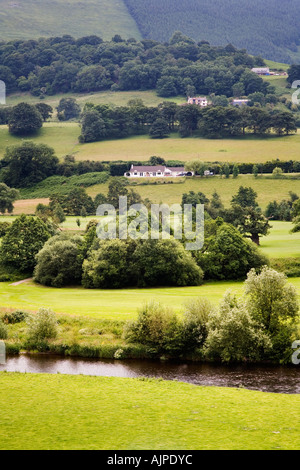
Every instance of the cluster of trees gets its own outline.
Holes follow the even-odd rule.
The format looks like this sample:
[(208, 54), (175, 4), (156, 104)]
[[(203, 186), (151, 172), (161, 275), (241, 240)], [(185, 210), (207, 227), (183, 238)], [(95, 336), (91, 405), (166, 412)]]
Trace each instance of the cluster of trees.
[(179, 106), (171, 102), (163, 102), (157, 107), (147, 108), (141, 100), (132, 100), (127, 106), (112, 108), (107, 105), (96, 105), (90, 104), (86, 105), (82, 114), (80, 142), (87, 142), (100, 141), (108, 138), (111, 139), (120, 138), (147, 133), (153, 138), (166, 138), (171, 132), (178, 131), (183, 138), (194, 135), (199, 135), (210, 138), (218, 138), (243, 135), (250, 133), (257, 135), (264, 135), (273, 132), (278, 135), (288, 135), (297, 131), (296, 120), (292, 113), (284, 111), (266, 109), (255, 107), (245, 107), (241, 108), (218, 106), (214, 106), (202, 109), (196, 105)]
[(191, 203), (194, 207), (198, 204), (204, 204), (206, 213), (208, 217), (215, 221), (210, 228), (206, 223), (206, 236), (207, 240), (202, 252), (206, 253), (211, 244), (212, 240), (216, 240), (216, 232), (219, 225), (222, 227), (223, 221), (237, 228), (240, 233), (245, 237), (251, 239), (251, 241), (258, 245), (260, 244), (260, 237), (267, 235), (271, 227), (267, 218), (263, 215), (262, 211), (257, 202), (257, 193), (250, 187), (246, 187), (240, 186), (237, 194), (232, 197), (230, 209), (225, 209), (220, 196), (215, 190), (210, 201), (203, 192), (196, 193), (192, 191), (183, 194), (182, 199), (182, 205)]
[(125, 339), (131, 343), (138, 343), (148, 346), (155, 355), (166, 355), (172, 357), (199, 357), (203, 359), (226, 362), (257, 362), (265, 360), (281, 363), (290, 362), (291, 346), (297, 331), (299, 306), (296, 289), (287, 283), (285, 276), (267, 267), (263, 267), (258, 274), (254, 269), (250, 270), (244, 285), (243, 297), (239, 298), (228, 290), (217, 308), (206, 299), (200, 298), (187, 302), (183, 315), (180, 319), (171, 309), (156, 303), (147, 304), (140, 310), (137, 320), (127, 324), (125, 328)]
[(7, 85), (7, 91), (28, 91), (37, 96), (42, 96), (70, 92), (87, 92), (107, 90), (135, 90), (156, 89), (161, 96), (174, 96), (180, 94), (211, 94), (234, 96), (233, 87), (238, 84), (239, 94), (249, 94), (255, 92), (268, 93), (269, 85), (249, 70), (254, 66), (264, 65), (263, 59), (250, 57), (245, 50), (238, 50), (231, 46), (221, 47), (210, 46), (207, 42), (197, 43), (179, 33), (172, 38), (168, 44), (150, 40), (137, 41), (133, 39), (123, 40), (118, 36), (107, 42), (96, 36), (89, 36), (77, 40), (70, 36), (24, 41), (11, 41), (0, 44), (0, 77)]
[(105, 176), (105, 170), (109, 171), (110, 166), (101, 162), (87, 161), (76, 162), (73, 156), (67, 155), (61, 163), (55, 153), (54, 149), (44, 144), (36, 144), (31, 141), (27, 141), (19, 145), (8, 147), (5, 152), (4, 156), (0, 162), (0, 180), (11, 187), (22, 188), (30, 187), (52, 176), (58, 175), (68, 177), (85, 174), (98, 172)]
[(228, 1), (220, 0), (213, 2), (209, 0), (194, 0), (192, 6), (190, 0), (165, 0), (163, 6), (159, 0), (150, 0), (144, 3), (137, 0), (124, 0), (144, 37), (163, 41), (167, 41), (171, 36), (178, 29), (197, 41), (206, 39), (213, 44), (226, 44), (227, 38), (238, 47), (245, 48), (253, 55), (258, 55), (284, 63), (294, 63), (294, 55), (300, 40), (298, 24), (293, 15), (297, 7), (297, 0), (288, 0), (283, 4), (278, 0), (267, 0), (263, 3), (259, 0), (253, 0), (250, 5), (246, 0), (232, 0)]
[[(46, 285), (59, 287), (70, 284), (81, 283), (88, 288), (109, 288), (141, 286), (173, 285), (180, 286), (201, 284), (204, 276), (210, 279), (243, 279), (251, 268), (258, 269), (269, 262), (259, 251), (255, 244), (245, 239), (238, 229), (219, 218), (207, 222), (205, 244), (202, 251), (189, 252), (184, 249), (184, 240), (179, 241), (172, 238), (172, 230), (170, 239), (148, 240), (119, 239), (101, 240), (97, 237), (97, 220), (89, 223), (84, 236), (72, 236), (58, 232), (55, 223), (60, 216), (59, 211), (64, 215), (64, 208), (54, 198), (48, 207), (39, 207), (38, 213), (39, 217), (28, 217), (24, 215), (20, 217), (4, 230), (0, 253), (1, 262), (5, 265), (30, 275), (35, 267), (35, 280)], [(108, 199), (112, 204), (119, 193), (119, 188), (112, 188)], [(151, 226), (151, 217), (147, 223)]]
[(265, 214), (268, 219), (284, 221), (291, 221), (296, 215), (296, 207), (297, 207), (296, 203), (299, 199), (299, 196), (290, 190), (289, 195), (289, 199), (285, 199), (279, 202), (275, 200), (269, 203), (266, 210)]

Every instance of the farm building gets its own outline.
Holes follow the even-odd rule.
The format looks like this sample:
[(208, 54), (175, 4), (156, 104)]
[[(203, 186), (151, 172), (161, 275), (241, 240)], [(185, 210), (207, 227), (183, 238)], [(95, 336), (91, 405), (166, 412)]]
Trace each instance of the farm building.
[(270, 75), (270, 69), (267, 67), (261, 67), (259, 68), (252, 68), (251, 71), (259, 75)]
[(189, 176), (194, 176), (194, 172), (187, 172), (184, 167), (171, 167), (169, 168), (165, 166), (136, 166), (132, 165), (129, 171), (124, 174), (125, 177), (132, 177), (136, 178), (147, 177), (168, 177)]
[(208, 105), (208, 101), (206, 97), (188, 97), (188, 104), (193, 104), (197, 105), (201, 107), (207, 107)]

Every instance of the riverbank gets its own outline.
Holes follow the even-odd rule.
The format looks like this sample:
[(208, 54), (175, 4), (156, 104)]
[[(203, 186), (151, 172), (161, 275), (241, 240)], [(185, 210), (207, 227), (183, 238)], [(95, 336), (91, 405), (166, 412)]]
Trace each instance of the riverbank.
[(152, 379), (128, 379), (61, 375), (0, 373), (0, 449), (17, 450), (40, 449), (129, 450), (154, 449), (161, 450), (184, 449), (273, 450), (277, 449), (296, 450), (300, 445), (299, 427), (300, 423), (300, 396), (263, 393), (239, 389), (227, 389), (215, 387), (197, 387), (193, 385)]

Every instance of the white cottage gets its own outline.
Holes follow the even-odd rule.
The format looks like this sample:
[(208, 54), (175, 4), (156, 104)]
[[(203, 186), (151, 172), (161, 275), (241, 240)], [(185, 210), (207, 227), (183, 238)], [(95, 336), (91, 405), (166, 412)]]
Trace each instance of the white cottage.
[(194, 176), (194, 172), (186, 171), (184, 167), (168, 167), (160, 165), (154, 166), (136, 166), (132, 165), (129, 171), (128, 171), (123, 175), (126, 177), (140, 178), (143, 177), (169, 177), (190, 176)]

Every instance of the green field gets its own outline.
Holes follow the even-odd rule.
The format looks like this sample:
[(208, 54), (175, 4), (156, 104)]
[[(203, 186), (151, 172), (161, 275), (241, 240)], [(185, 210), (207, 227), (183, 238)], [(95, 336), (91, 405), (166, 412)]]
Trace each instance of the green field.
[[(146, 198), (150, 199), (152, 203), (165, 203), (172, 204), (181, 202), (182, 194), (190, 191), (203, 192), (209, 199), (216, 190), (220, 196), (225, 207), (229, 206), (233, 195), (237, 193), (240, 186), (251, 186), (257, 193), (257, 200), (259, 205), (264, 209), (267, 207), (268, 203), (274, 200), (280, 201), (284, 199), (289, 199), (289, 190), (299, 194), (300, 192), (300, 180), (278, 179), (275, 180), (270, 178), (259, 177), (255, 179), (252, 175), (241, 175), (235, 179), (232, 178), (228, 179), (217, 176), (206, 178), (198, 178), (188, 179), (182, 183), (177, 183), (175, 179), (173, 184), (153, 184), (133, 186), (134, 190), (141, 194), (142, 198)], [(108, 183), (97, 185), (87, 188), (87, 193), (93, 197), (100, 193), (106, 194), (108, 190)]]
[(53, 450), (97, 450), (194, 450), (281, 449), (298, 449), (300, 444), (299, 430), (300, 396), (265, 393), (231, 388), (202, 387), (171, 381), (127, 379), (59, 375), (0, 373), (0, 422), (0, 448), (7, 450)]
[(292, 234), (289, 233), (293, 226), (293, 224), (288, 222), (275, 221), (271, 221), (272, 228), (269, 235), (261, 239), (261, 248), (263, 252), (271, 258), (300, 258), (300, 232)]
[(81, 130), (77, 122), (61, 123), (50, 122), (45, 124), (38, 134), (26, 139), (10, 135), (6, 126), (0, 126), (0, 156), (3, 156), (6, 146), (20, 144), (25, 140), (31, 140), (37, 143), (44, 143), (54, 148), (58, 157), (62, 157), (68, 154), (73, 154), (77, 160), (118, 161), (118, 160), (129, 161), (133, 160), (146, 161), (153, 155), (160, 156), (168, 160), (177, 160), (186, 161), (199, 159), (210, 162), (220, 161), (225, 162), (250, 162), (257, 163), (275, 159), (286, 160), (299, 160), (300, 133), (294, 136), (280, 137), (270, 137), (262, 138), (251, 136), (244, 138), (220, 139), (216, 140), (195, 137), (189, 138), (180, 138), (177, 133), (168, 138), (160, 140), (156, 139), (151, 139), (147, 136), (140, 136), (117, 140), (111, 140), (86, 144), (78, 144), (78, 138)]
[(64, 34), (69, 34), (77, 38), (95, 34), (106, 40), (111, 39), (115, 34), (119, 34), (124, 38), (134, 37), (140, 39), (141, 35), (135, 22), (129, 13), (123, 1), (124, 0), (89, 0), (85, 3), (80, 0), (47, 0), (47, 2), (41, 2), (37, 0), (26, 0), (11, 2), (0, 0), (1, 22), (1, 29), (0, 40), (29, 39), (44, 37), (61, 36)]
[[(85, 103), (92, 103), (96, 105), (101, 104), (107, 104), (113, 106), (126, 106), (130, 100), (141, 99), (146, 106), (156, 106), (164, 101), (171, 101), (180, 104), (186, 101), (186, 97), (180, 96), (169, 98), (163, 98), (158, 96), (155, 90), (149, 90), (145, 91), (120, 91), (114, 92), (110, 91), (100, 92), (92, 92), (87, 94), (73, 93), (58, 94), (50, 96), (46, 96), (42, 102), (46, 103), (53, 107), (54, 111), (62, 98), (67, 98), (71, 97), (76, 99), (79, 105), (83, 108)], [(18, 93), (7, 96), (7, 106), (14, 106), (22, 101), (30, 104), (35, 104), (42, 101), (41, 100), (28, 93)], [(54, 113), (53, 118), (57, 120)]]
[[(188, 287), (155, 288), (104, 290), (78, 288), (50, 288), (34, 284), (31, 280), (18, 285), (13, 285), (9, 283), (0, 283), (1, 308), (19, 308), (25, 310), (36, 311), (41, 307), (51, 307), (57, 314), (62, 313), (85, 316), (93, 318), (122, 319), (126, 320), (135, 317), (138, 309), (145, 303), (153, 300), (172, 307), (175, 311), (180, 312), (183, 306), (190, 298), (201, 297), (207, 298), (216, 304), (220, 301), (224, 294), (229, 289), (241, 295), (243, 282), (214, 282), (206, 283), (202, 286)], [(300, 278), (292, 278), (288, 281), (296, 286), (300, 295)]]

